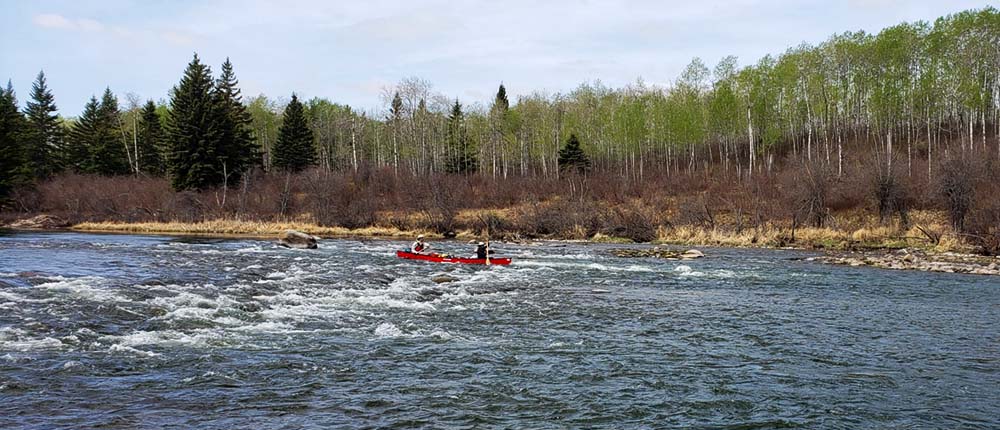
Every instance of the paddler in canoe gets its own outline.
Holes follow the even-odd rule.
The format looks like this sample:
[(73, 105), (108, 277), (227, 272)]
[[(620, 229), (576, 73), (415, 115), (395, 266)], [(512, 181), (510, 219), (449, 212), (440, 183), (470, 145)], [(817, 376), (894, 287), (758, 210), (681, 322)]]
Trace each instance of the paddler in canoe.
[(475, 255), (473, 258), (481, 259), (485, 259), (489, 256), (491, 257), (494, 252), (493, 250), (489, 248), (488, 244), (481, 241), (477, 243), (477, 246), (475, 251)]
[(424, 241), (424, 235), (420, 233), (417, 237), (415, 242), (411, 246), (410, 251), (416, 254), (429, 255), (430, 245)]

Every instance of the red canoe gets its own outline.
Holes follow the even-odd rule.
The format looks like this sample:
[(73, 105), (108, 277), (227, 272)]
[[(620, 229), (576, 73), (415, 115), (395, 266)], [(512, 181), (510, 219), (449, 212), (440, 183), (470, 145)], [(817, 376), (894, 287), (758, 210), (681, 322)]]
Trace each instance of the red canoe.
[[(437, 254), (419, 254), (401, 250), (396, 252), (397, 257), (407, 259), (444, 263), (478, 264), (483, 265), (487, 264), (487, 259), (469, 258), (465, 258), (448, 256), (444, 256)], [(491, 257), (488, 264), (495, 265), (507, 265), (511, 264), (511, 258), (495, 258)]]

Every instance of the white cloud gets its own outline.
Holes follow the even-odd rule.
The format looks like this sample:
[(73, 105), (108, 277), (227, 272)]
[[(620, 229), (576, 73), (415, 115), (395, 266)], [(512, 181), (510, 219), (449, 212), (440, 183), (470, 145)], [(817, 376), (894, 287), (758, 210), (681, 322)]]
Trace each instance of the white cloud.
[(55, 14), (39, 14), (34, 17), (33, 21), (37, 26), (45, 28), (70, 29), (75, 29), (75, 24), (63, 16)]
[(92, 19), (85, 19), (78, 19), (76, 22), (78, 28), (84, 31), (99, 32), (104, 30), (104, 25), (97, 21)]
[(34, 24), (40, 27), (45, 28), (57, 29), (75, 31), (98, 32), (104, 31), (105, 27), (102, 23), (93, 19), (86, 18), (74, 19), (57, 14), (40, 14), (33, 17)]
[(161, 38), (169, 43), (176, 45), (183, 46), (191, 45), (195, 39), (191, 35), (181, 32), (177, 31), (169, 30), (160, 33)]

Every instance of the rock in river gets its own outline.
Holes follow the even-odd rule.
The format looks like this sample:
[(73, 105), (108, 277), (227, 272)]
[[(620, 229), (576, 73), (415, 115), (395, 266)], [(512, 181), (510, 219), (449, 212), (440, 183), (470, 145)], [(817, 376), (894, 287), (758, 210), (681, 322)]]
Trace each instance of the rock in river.
[(459, 279), (453, 276), (443, 274), (432, 277), (432, 281), (439, 284), (458, 281)]
[(318, 237), (310, 235), (294, 230), (288, 230), (283, 233), (279, 239), (278, 244), (283, 247), (302, 249), (316, 249), (318, 246)]
[(10, 223), (8, 227), (15, 229), (43, 229), (43, 230), (64, 228), (70, 226), (69, 222), (61, 218), (50, 215), (42, 214), (31, 218), (18, 220)]
[(627, 248), (612, 249), (608, 251), (617, 257), (630, 258), (650, 258), (677, 259), (695, 259), (705, 257), (701, 251), (693, 249), (682, 252), (674, 250), (657, 247), (652, 248), (641, 249)]
[(692, 259), (701, 258), (705, 256), (701, 251), (695, 249), (691, 249), (682, 253), (680, 256), (681, 259)]

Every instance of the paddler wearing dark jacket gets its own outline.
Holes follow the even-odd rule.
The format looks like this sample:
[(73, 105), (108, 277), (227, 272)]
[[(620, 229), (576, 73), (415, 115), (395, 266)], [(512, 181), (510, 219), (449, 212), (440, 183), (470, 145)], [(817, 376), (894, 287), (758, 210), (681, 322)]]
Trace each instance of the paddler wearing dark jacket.
[(478, 242), (475, 253), (476, 253), (476, 258), (481, 259), (486, 259), (488, 255), (494, 254), (492, 249), (488, 249), (487, 245), (483, 242)]

